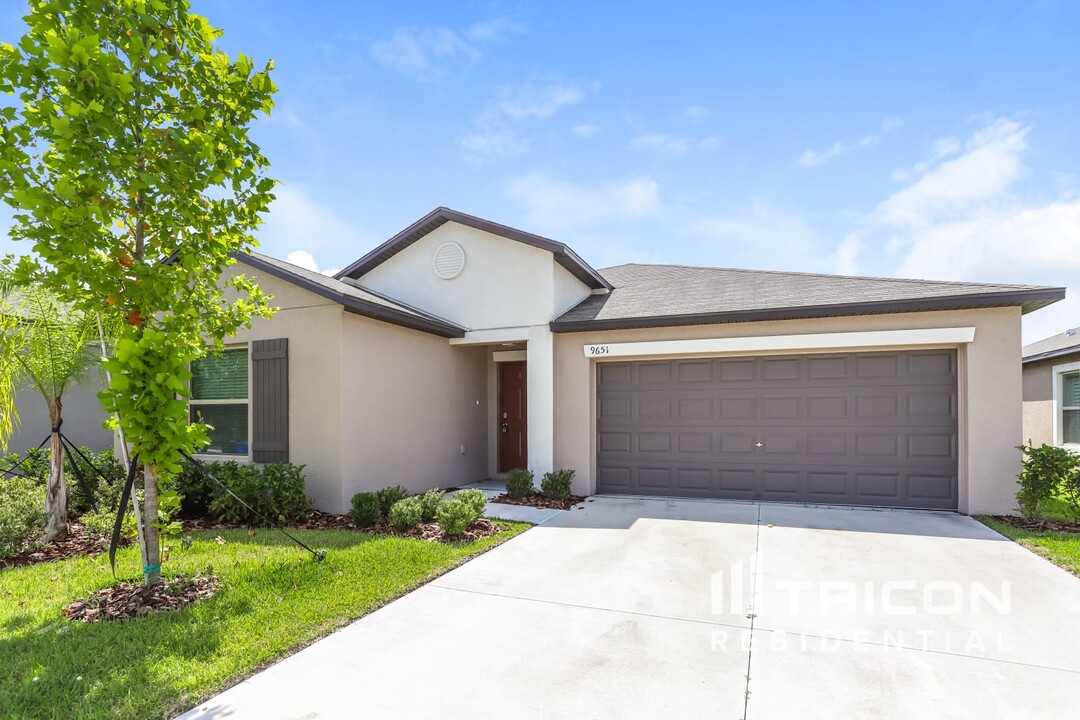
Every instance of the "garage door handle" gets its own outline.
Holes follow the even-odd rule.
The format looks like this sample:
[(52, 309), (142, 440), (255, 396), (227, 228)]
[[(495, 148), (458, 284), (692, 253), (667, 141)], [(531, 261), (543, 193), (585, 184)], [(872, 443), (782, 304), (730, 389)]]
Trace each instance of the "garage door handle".
[(758, 448), (760, 448), (764, 446), (763, 443), (759, 442), (754, 445)]

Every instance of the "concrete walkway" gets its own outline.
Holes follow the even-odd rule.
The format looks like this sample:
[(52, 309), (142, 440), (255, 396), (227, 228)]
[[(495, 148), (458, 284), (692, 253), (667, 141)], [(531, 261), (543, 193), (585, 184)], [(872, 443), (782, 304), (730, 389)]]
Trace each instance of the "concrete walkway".
[(600, 498), (560, 515), (236, 686), (184, 716), (191, 719), (411, 717), (434, 718), (880, 718), (1061, 718), (1074, 716), (1080, 671), (1080, 581), (967, 517), (946, 514), (725, 503)]

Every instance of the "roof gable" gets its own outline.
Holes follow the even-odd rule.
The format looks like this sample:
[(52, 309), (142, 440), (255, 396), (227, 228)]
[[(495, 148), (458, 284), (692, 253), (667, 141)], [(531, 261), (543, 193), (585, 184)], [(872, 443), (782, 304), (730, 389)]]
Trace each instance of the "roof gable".
[(1080, 353), (1080, 328), (1071, 328), (1062, 333), (1041, 340), (1023, 347), (1022, 354), (1024, 363), (1032, 362), (1076, 353)]
[(334, 278), (341, 279), (347, 277), (357, 279), (438, 228), (448, 222), (454, 222), (550, 252), (554, 255), (555, 261), (591, 289), (610, 289), (611, 287), (602, 275), (585, 262), (567, 245), (541, 236), (526, 232), (443, 207), (439, 207), (365, 255), (338, 273)]

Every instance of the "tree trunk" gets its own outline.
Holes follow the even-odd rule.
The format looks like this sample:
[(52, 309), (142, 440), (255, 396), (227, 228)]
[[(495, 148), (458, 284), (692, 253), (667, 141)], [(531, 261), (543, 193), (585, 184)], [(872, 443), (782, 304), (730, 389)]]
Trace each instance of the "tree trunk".
[(160, 547), (158, 527), (157, 476), (155, 471), (150, 465), (144, 465), (143, 525), (144, 529), (144, 581), (146, 586), (150, 587), (161, 582), (160, 569)]
[(45, 541), (50, 542), (66, 534), (68, 521), (67, 502), (67, 492), (64, 480), (64, 462), (63, 447), (59, 431), (54, 431), (51, 435), (51, 457), (49, 474), (46, 491), (46, 504), (47, 522), (45, 532)]
[(67, 492), (64, 480), (64, 448), (61, 440), (60, 429), (62, 422), (62, 403), (60, 397), (56, 397), (47, 403), (52, 431), (50, 449), (51, 454), (49, 475), (46, 490), (46, 506), (47, 522), (45, 530), (45, 541), (50, 542), (66, 534), (68, 521), (67, 506)]

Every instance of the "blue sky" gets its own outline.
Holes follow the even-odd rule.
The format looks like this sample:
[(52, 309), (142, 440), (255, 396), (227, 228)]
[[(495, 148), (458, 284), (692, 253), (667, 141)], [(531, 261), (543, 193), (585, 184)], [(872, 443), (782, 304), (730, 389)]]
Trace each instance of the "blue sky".
[[(1025, 318), (1026, 342), (1080, 323), (1080, 3), (1044, 1), (621, 3), (615, 12), (600, 4), (539, 2), (392, 3), (194, 0), (194, 8), (226, 31), (224, 47), (276, 62), (277, 109), (254, 130), (283, 184), (261, 237), (265, 252), (326, 270), (339, 268), (440, 204), (565, 241), (597, 267), (636, 261), (1066, 285), (1074, 297)], [(20, 35), (21, 4), (10, 3), (0, 22), (3, 41)]]

